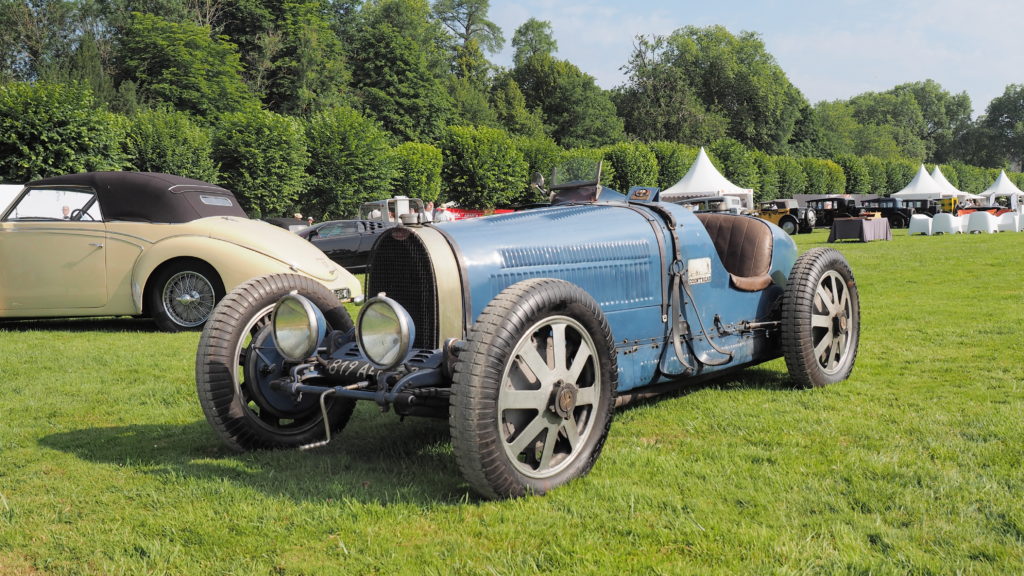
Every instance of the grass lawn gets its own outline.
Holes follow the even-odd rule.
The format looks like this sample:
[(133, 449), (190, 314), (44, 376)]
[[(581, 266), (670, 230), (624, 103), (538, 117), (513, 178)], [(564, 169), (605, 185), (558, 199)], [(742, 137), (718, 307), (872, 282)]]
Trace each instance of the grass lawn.
[[(721, 381), (618, 412), (601, 458), (590, 475), (546, 496), (499, 502), (479, 501), (461, 481), (447, 436), (447, 422), (382, 416), (374, 405), (361, 403), (352, 422), (331, 445), (318, 451), (234, 454), (223, 448), (203, 417), (193, 388), (197, 333), (165, 335), (139, 320), (0, 323), (0, 574), (272, 574), (1020, 574), (1024, 565), (1024, 234), (913, 237), (897, 230), (893, 242), (835, 245), (849, 258), (860, 287), (863, 338), (852, 379), (823, 389), (790, 390), (781, 359)], [(826, 244), (827, 231), (797, 237), (802, 249)]]

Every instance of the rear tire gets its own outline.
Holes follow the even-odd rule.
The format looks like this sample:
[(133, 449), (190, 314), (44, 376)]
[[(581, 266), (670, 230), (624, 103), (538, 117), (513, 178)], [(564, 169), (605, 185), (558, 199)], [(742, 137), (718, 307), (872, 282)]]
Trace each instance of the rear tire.
[(860, 321), (858, 291), (851, 269), (840, 252), (830, 248), (814, 248), (800, 256), (793, 268), (784, 292), (782, 310), (783, 352), (790, 376), (799, 387), (819, 387), (847, 379), (852, 371), (858, 350)]
[(531, 279), (506, 288), (484, 309), (467, 339), (468, 345), (455, 363), (450, 412), (450, 425), (454, 452), (462, 474), (474, 490), (488, 498), (518, 497), (530, 493), (541, 494), (586, 474), (598, 458), (612, 420), (617, 373), (613, 340), (606, 319), (591, 296), (575, 285), (556, 279)]
[(200, 260), (191, 259), (173, 263), (160, 270), (153, 280), (147, 296), (147, 307), (153, 320), (159, 329), (166, 332), (174, 332), (198, 329), (204, 325), (212, 313), (216, 304), (224, 295), (224, 288), (217, 272), (208, 264)]
[[(196, 357), (196, 385), (200, 403), (209, 423), (227, 445), (237, 451), (260, 449), (293, 448), (319, 441), (326, 435), (318, 396), (307, 394), (298, 402), (285, 392), (274, 390), (269, 386), (271, 380), (286, 375), (288, 367), (273, 347), (266, 342), (270, 332), (270, 316), (274, 306), (281, 297), (295, 290), (318, 306), (332, 329), (351, 330), (353, 326), (349, 313), (329, 289), (308, 277), (291, 274), (275, 274), (254, 279), (240, 285), (223, 299), (214, 312), (201, 336)], [(355, 404), (355, 400), (330, 397), (325, 402), (332, 430), (339, 430), (347, 424)]]

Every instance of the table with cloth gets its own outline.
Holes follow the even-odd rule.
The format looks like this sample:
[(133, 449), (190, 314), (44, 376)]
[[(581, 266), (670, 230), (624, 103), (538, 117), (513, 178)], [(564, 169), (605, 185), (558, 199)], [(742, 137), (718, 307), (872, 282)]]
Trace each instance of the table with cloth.
[(837, 218), (833, 222), (828, 240), (829, 243), (841, 240), (858, 240), (862, 242), (868, 242), (876, 240), (892, 240), (892, 235), (888, 219), (884, 218), (867, 219), (863, 218)]

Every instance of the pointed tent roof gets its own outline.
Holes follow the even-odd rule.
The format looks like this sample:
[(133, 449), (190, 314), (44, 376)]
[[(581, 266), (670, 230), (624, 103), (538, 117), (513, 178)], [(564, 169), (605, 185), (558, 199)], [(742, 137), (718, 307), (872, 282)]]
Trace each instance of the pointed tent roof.
[(917, 173), (908, 185), (898, 192), (892, 194), (891, 197), (908, 200), (933, 199), (937, 199), (951, 194), (938, 184), (929, 174), (922, 163)]
[(703, 147), (701, 147), (695, 160), (686, 174), (680, 181), (662, 191), (659, 196), (662, 200), (669, 201), (680, 198), (719, 195), (724, 194), (741, 196), (748, 199), (748, 207), (752, 207), (753, 197), (752, 189), (743, 188), (734, 184), (721, 174), (708, 157)]
[(981, 196), (987, 198), (990, 203), (994, 202), (995, 198), (999, 196), (1005, 196), (1010, 198), (1012, 207), (1016, 207), (1020, 199), (1024, 194), (1007, 176), (1004, 171), (1001, 170), (1000, 174), (994, 182), (986, 190), (981, 193)]
[(973, 199), (979, 199), (980, 196), (967, 192), (959, 190), (948, 181), (937, 164), (931, 173), (931, 176), (940, 187), (946, 191), (945, 196), (953, 196), (962, 199), (966, 198)]

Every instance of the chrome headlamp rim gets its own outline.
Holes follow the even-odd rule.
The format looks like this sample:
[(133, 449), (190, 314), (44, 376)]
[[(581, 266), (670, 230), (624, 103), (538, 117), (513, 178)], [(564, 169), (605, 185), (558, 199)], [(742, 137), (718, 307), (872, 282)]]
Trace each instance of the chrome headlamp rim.
[[(371, 365), (380, 370), (391, 370), (405, 361), (409, 356), (412, 344), (415, 338), (415, 329), (411, 316), (403, 306), (383, 293), (365, 301), (360, 310), (356, 324), (356, 340), (362, 354)], [(368, 313), (382, 306), (392, 313), (395, 324), (394, 333), (396, 345), (383, 355), (376, 357), (369, 351), (375, 348), (368, 345), (365, 340), (366, 332), (364, 325)]]
[(292, 291), (278, 300), (273, 309), (271, 323), (276, 350), (288, 361), (299, 362), (314, 356), (326, 333), (326, 321), (318, 308), (307, 298), (296, 291)]

